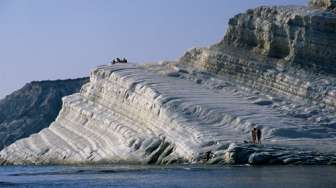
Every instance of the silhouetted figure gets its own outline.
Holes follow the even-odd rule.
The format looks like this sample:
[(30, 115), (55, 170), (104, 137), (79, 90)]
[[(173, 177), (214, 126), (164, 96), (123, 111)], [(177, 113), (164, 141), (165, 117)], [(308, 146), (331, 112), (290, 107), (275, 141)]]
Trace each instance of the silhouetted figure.
[(252, 143), (255, 144), (256, 144), (257, 133), (257, 129), (254, 127), (251, 132), (252, 139)]
[(123, 58), (122, 61), (123, 63), (127, 63), (127, 59), (125, 58)]
[(212, 154), (213, 155), (211, 151), (207, 151), (205, 154), (205, 160), (208, 161), (212, 158)]
[(258, 144), (261, 144), (262, 132), (260, 128), (258, 128), (257, 131), (257, 138)]
[(110, 63), (112, 64), (123, 63), (127, 63), (127, 59), (125, 58), (121, 59), (119, 58), (115, 58), (117, 59), (112, 59), (114, 60)]

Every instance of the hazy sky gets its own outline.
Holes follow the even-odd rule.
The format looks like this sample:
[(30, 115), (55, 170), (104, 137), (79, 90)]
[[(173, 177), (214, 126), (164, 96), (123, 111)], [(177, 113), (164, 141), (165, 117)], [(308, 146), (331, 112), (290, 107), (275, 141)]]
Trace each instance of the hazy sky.
[(97, 65), (108, 63), (112, 57), (125, 57), (134, 62), (141, 62), (156, 61), (166, 59), (176, 59), (182, 55), (187, 48), (207, 46), (218, 41), (223, 37), (229, 18), (238, 13), (260, 5), (293, 4), (304, 5), (308, 0), (0, 0), (0, 98), (21, 87), (26, 83), (35, 80), (73, 78), (85, 76)]

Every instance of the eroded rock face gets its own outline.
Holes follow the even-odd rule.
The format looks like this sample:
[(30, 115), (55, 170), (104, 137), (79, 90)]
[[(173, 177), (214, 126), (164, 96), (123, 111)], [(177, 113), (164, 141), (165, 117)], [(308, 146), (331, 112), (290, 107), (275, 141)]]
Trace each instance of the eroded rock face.
[(229, 23), (229, 28), (224, 40), (215, 47), (223, 49), (229, 46), (248, 49), (254, 53), (283, 61), (283, 63), (288, 63), (301, 66), (310, 69), (319, 69), (331, 73), (335, 73), (336, 69), (336, 39), (335, 35), (336, 31), (336, 14), (318, 9), (309, 9), (306, 7), (261, 7), (248, 11), (244, 14), (240, 14), (231, 19)]
[(336, 107), (335, 85), (336, 61), (336, 14), (331, 12), (320, 9), (311, 9), (307, 7), (287, 6), (280, 7), (261, 7), (239, 14), (230, 20), (229, 24), (229, 28), (223, 40), (209, 48), (205, 48), (193, 49), (187, 52), (180, 60), (181, 63), (228, 77), (234, 82), (266, 92), (270, 92), (281, 95), (302, 100), (307, 100), (312, 103), (317, 103), (334, 108)]
[(222, 51), (207, 49), (195, 49), (186, 53), (181, 59), (181, 63), (186, 65), (195, 67), (201, 70), (207, 71), (224, 76), (231, 81), (237, 84), (253, 88), (265, 93), (272, 93), (293, 100), (303, 100), (309, 103), (318, 104), (323, 107), (336, 108), (336, 90), (335, 77), (322, 74), (318, 72), (312, 72), (301, 69), (294, 68), (284, 64), (275, 62), (271, 59), (257, 56), (243, 49), (239, 51), (245, 54), (244, 56), (228, 50)]
[(52, 121), (54, 121), (61, 108), (62, 101), (62, 97), (78, 92), (83, 84), (87, 82), (89, 78), (85, 78), (81, 79), (49, 81), (34, 82), (27, 84), (21, 89), (9, 95), (4, 99), (0, 101), (0, 150), (5, 146), (9, 145), (21, 138), (27, 137), (32, 134), (38, 132), (42, 129), (49, 126)]
[(229, 148), (224, 151), (224, 158), (222, 157), (213, 159), (214, 161), (217, 160), (217, 162), (227, 164), (241, 164), (262, 165), (269, 164), (273, 165), (290, 164), (308, 165), (317, 164), (324, 164), (324, 165), (332, 163), (336, 159), (335, 156), (330, 155), (322, 156), (318, 153), (313, 152), (292, 150), (291, 148), (277, 147), (262, 147), (254, 145), (240, 144), (231, 144)]
[(336, 8), (336, 1), (334, 0), (310, 0), (309, 5), (313, 8), (320, 8), (330, 10), (335, 10)]
[[(90, 83), (83, 86), (80, 93), (63, 98), (63, 107), (57, 119), (47, 128), (25, 139), (22, 139), (7, 147), (0, 152), (0, 157), (5, 164), (63, 164), (96, 163), (125, 163), (160, 164), (183, 163), (238, 164), (249, 163), (254, 164), (267, 163), (272, 160), (264, 160), (262, 156), (252, 153), (265, 152), (273, 147), (266, 145), (260, 149), (256, 149), (248, 144), (235, 146), (230, 143), (241, 143), (250, 139), (250, 131), (254, 123), (263, 128), (263, 142), (274, 145), (285, 145), (289, 148), (297, 148), (296, 151), (305, 150), (310, 150), (323, 153), (336, 151), (336, 147), (330, 144), (330, 148), (315, 146), (335, 142), (335, 134), (326, 128), (316, 130), (316, 126), (306, 120), (289, 116), (271, 108), (269, 104), (261, 104), (247, 98), (243, 98), (230, 89), (226, 89), (221, 80), (214, 81), (210, 75), (198, 76), (198, 74), (177, 68), (172, 71), (164, 66), (145, 67), (129, 64), (118, 64), (100, 67), (91, 74)], [(216, 155), (212, 160), (204, 161), (204, 155), (207, 151), (211, 151)], [(222, 85), (222, 89), (217, 89), (216, 83)], [(278, 154), (274, 148), (272, 156)], [(325, 160), (333, 160), (328, 155)], [(162, 76), (160, 68), (165, 72)], [(316, 164), (326, 164), (320, 163), (316, 160)]]
[[(211, 47), (190, 50), (177, 62), (164, 62), (152, 65), (118, 64), (99, 67), (91, 73), (90, 82), (82, 87), (80, 93), (63, 98), (63, 107), (55, 121), (48, 127), (3, 149), (0, 153), (0, 162), (6, 164), (123, 163), (160, 164), (183, 163), (232, 164), (334, 164), (336, 160), (336, 119), (335, 34), (335, 15), (330, 11), (301, 7), (260, 7), (232, 18), (228, 31), (223, 41)], [(250, 131), (255, 125), (262, 130), (262, 145), (250, 144)], [(207, 161), (209, 150), (214, 155)]]

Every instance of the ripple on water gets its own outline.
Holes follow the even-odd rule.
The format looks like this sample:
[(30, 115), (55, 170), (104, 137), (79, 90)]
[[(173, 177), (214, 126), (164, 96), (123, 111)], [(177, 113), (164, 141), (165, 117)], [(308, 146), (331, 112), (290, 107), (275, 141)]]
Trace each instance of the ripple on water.
[(0, 187), (79, 187), (83, 188), (90, 187), (158, 187), (162, 188), (181, 187), (191, 188), (200, 187), (233, 187), (237, 188), (254, 187), (266, 188), (295, 187), (301, 187), (310, 188), (315, 187), (334, 188), (336, 184), (336, 168), (331, 166), (276, 166), (260, 167), (238, 166), (215, 167), (193, 166), (173, 166), (169, 167), (153, 166), (44, 166), (20, 166), (12, 167), (9, 166), (5, 167), (0, 167)]

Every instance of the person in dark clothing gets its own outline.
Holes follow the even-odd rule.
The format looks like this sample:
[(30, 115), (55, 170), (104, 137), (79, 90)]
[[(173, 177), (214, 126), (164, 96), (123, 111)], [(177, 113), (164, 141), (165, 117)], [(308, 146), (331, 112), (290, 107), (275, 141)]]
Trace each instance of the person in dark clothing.
[(127, 59), (125, 58), (123, 58), (122, 61), (123, 63), (127, 63)]
[(257, 129), (254, 127), (251, 132), (252, 139), (252, 143), (255, 144), (256, 144), (257, 133)]
[(212, 158), (212, 152), (211, 151), (207, 151), (206, 154), (205, 158), (207, 162), (208, 161)]
[(258, 144), (261, 144), (262, 132), (260, 128), (258, 128), (257, 131), (257, 138)]
[(117, 63), (121, 63), (122, 62), (121, 59), (117, 58), (116, 57)]

